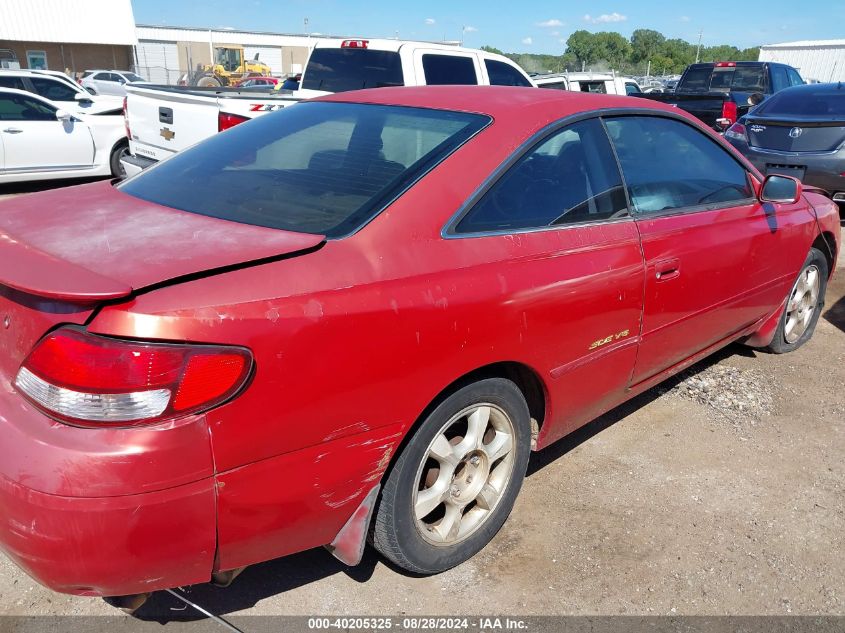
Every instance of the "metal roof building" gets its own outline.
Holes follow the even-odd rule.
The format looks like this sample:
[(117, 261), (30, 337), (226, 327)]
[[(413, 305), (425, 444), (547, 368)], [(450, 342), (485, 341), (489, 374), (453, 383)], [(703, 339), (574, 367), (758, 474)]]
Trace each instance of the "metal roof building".
[(784, 63), (797, 68), (804, 80), (814, 80), (822, 82), (845, 81), (845, 39), (833, 40), (799, 41), (761, 46), (759, 60)]
[[(14, 53), (21, 68), (44, 68), (76, 71), (97, 67), (128, 68), (132, 63), (132, 48), (137, 42), (134, 17), (130, 0), (32, 0), (20, 1), (4, 0), (0, 12), (0, 49), (8, 49)], [(4, 61), (10, 57), (4, 54)]]

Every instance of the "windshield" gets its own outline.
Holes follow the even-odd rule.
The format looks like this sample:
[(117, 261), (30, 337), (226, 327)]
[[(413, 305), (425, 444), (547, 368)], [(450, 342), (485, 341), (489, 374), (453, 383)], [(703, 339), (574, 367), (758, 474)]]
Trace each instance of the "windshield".
[(838, 88), (833, 90), (821, 88), (800, 88), (793, 90), (785, 90), (777, 93), (765, 101), (754, 111), (755, 115), (815, 118), (824, 119), (845, 119), (845, 89)]
[(404, 85), (399, 52), (352, 48), (315, 48), (309, 60), (304, 74), (303, 89), (319, 90), (333, 92), (339, 92), (369, 88), (397, 86)]
[(123, 193), (164, 206), (231, 221), (337, 238), (356, 231), (425, 173), (491, 120), (482, 115), (394, 106), (315, 102), (298, 104), (232, 128), (174, 156), (118, 186)]

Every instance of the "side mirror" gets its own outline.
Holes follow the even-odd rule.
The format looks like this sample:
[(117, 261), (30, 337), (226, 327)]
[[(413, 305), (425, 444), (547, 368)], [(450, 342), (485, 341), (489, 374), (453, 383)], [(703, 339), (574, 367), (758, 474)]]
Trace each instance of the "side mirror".
[(789, 176), (773, 174), (766, 177), (763, 184), (760, 195), (760, 201), (765, 202), (791, 204), (797, 203), (801, 197), (802, 187), (800, 181), (794, 178)]
[(56, 119), (64, 123), (68, 122), (72, 119), (72, 115), (68, 112), (59, 108), (55, 113)]

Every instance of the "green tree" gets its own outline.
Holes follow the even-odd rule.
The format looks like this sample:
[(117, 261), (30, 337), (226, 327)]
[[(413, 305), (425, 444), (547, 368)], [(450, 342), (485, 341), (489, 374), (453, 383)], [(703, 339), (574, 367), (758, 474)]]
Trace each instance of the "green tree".
[(585, 30), (577, 30), (570, 35), (566, 43), (566, 53), (573, 55), (579, 64), (589, 64), (598, 61), (596, 40), (593, 34)]
[(610, 64), (611, 68), (618, 69), (630, 59), (631, 55), (631, 45), (628, 40), (618, 33), (614, 32), (600, 32), (593, 35), (596, 46), (596, 53), (599, 59), (604, 60)]
[(631, 39), (631, 61), (635, 63), (642, 62), (647, 62), (660, 52), (662, 46), (666, 40), (662, 34), (654, 30), (648, 29), (638, 29), (633, 32)]
[(480, 50), (482, 50), (493, 54), (504, 55), (503, 51), (495, 47), (485, 45), (480, 47)]

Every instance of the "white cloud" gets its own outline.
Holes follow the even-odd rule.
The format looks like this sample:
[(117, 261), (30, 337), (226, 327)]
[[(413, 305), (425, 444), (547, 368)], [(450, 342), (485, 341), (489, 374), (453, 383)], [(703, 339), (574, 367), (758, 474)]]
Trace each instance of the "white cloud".
[(560, 27), (564, 25), (564, 23), (558, 19), (550, 19), (542, 21), (535, 24), (540, 27), (547, 28)]
[(462, 29), (466, 32), (477, 32), (478, 30), (476, 27), (472, 26), (466, 26)]
[(692, 19), (688, 16), (684, 15), (685, 16), (682, 16), (678, 19), (682, 22), (690, 22), (691, 20)]
[(423, 21), (427, 25), (432, 25), (436, 24), (436, 20), (433, 18), (427, 18)]
[(533, 44), (533, 40), (532, 37), (528, 36), (530, 37), (526, 37), (521, 40), (522, 44), (529, 45)]
[(615, 12), (608, 14), (604, 14), (594, 17), (589, 14), (585, 14), (583, 18), (585, 22), (598, 23), (613, 23), (622, 22), (627, 20), (627, 16), (621, 14), (617, 12)]

